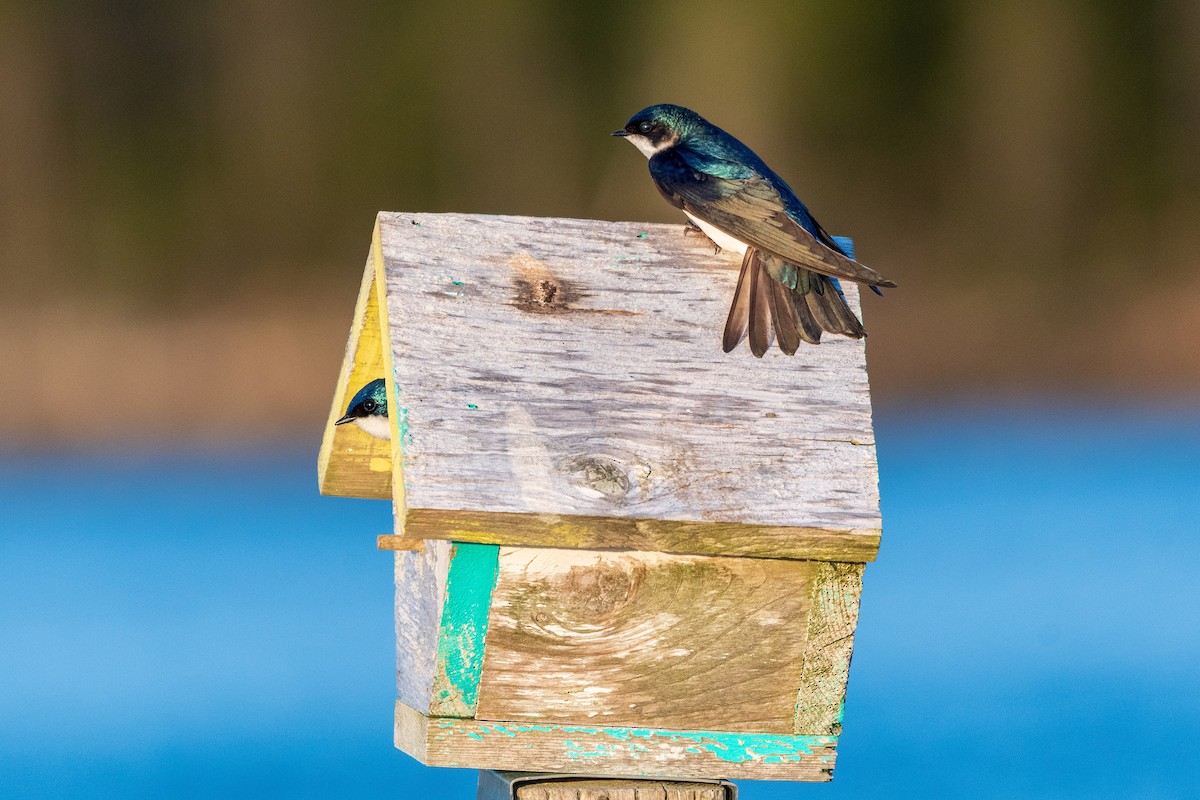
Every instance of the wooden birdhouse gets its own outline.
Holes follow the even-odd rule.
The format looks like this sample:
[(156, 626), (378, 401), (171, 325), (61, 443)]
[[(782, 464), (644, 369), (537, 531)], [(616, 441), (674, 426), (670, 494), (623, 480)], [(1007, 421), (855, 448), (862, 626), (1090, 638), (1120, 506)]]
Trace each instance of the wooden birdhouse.
[[(774, 349), (759, 360), (745, 346), (724, 354), (719, 341), (741, 261), (672, 225), (472, 215), (383, 213), (378, 217), (348, 347), (319, 461), (323, 493), (393, 500), (395, 530), (379, 544), (395, 551), (397, 659), (396, 746), (425, 764), (511, 771), (698, 779), (828, 780), (834, 766), (864, 565), (877, 554), (881, 524), (864, 342), (831, 335), (789, 357)], [(359, 386), (386, 377), (391, 440), (374, 439), (351, 425), (333, 425)], [(858, 310), (857, 286), (844, 286), (850, 306)]]

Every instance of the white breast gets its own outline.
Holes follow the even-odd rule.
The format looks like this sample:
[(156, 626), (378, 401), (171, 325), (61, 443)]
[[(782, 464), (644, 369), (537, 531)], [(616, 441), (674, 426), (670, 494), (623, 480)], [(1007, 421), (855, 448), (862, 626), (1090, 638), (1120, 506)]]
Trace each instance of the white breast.
[(706, 222), (685, 211), (686, 216), (691, 220), (717, 245), (723, 249), (740, 254), (744, 254), (747, 248), (747, 244), (735, 238)]

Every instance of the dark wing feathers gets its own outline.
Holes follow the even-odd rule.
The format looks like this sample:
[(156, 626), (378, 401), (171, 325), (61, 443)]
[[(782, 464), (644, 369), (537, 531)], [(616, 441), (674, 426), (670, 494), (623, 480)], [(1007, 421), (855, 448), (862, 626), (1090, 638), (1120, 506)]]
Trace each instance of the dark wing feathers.
[(788, 355), (794, 355), (799, 346), (803, 334), (798, 330), (791, 289), (774, 280), (767, 280), (771, 290), (771, 311), (777, 343), (780, 349)]
[(723, 336), (723, 348), (725, 352), (731, 352), (740, 342), (746, 333), (749, 313), (749, 281), (748, 276), (751, 270), (756, 251), (749, 247), (744, 255), (738, 280), (728, 316)]
[(726, 353), (734, 350), (748, 331), (751, 351), (760, 358), (768, 351), (774, 333), (774, 340), (785, 354), (794, 355), (801, 340), (815, 344), (820, 342), (823, 330), (861, 339), (865, 330), (831, 279), (806, 270), (801, 270), (794, 290), (773, 277), (781, 259), (750, 247), (746, 251), (723, 334), (723, 348)]
[(792, 293), (792, 307), (798, 321), (802, 336), (806, 342), (819, 345), (821, 339), (822, 329), (819, 323), (813, 314), (809, 305), (805, 299), (808, 295), (799, 295)]
[(819, 344), (823, 330), (859, 339), (866, 334), (860, 321), (847, 304), (837, 280), (842, 277), (875, 286), (895, 286), (870, 269), (846, 256), (836, 242), (808, 216), (803, 217), (817, 231), (816, 235), (787, 213), (785, 200), (769, 179), (740, 162), (724, 160), (679, 147), (655, 155), (650, 161), (650, 170), (657, 188), (670, 203), (748, 243), (723, 335), (724, 351), (732, 351), (747, 334), (753, 354), (761, 358), (769, 348), (773, 336), (783, 353), (795, 354), (801, 340)]
[(764, 272), (760, 264), (753, 260), (750, 268), (749, 307), (749, 342), (752, 353), (757, 357), (762, 357), (769, 349), (771, 338), (770, 289), (769, 284), (774, 283)]
[(716, 159), (709, 159), (677, 147), (662, 152), (650, 159), (650, 172), (659, 190), (670, 203), (717, 227), (742, 241), (767, 253), (822, 274), (887, 287), (895, 285), (869, 268), (851, 259), (824, 243), (787, 214), (784, 199), (768, 179), (743, 166)]

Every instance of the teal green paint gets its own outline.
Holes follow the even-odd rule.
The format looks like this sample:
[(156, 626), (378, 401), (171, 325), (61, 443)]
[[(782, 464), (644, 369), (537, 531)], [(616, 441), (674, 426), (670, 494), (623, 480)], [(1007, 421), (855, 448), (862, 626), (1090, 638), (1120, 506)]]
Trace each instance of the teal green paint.
[[(491, 597), (498, 573), (498, 545), (453, 543), (439, 635), (435, 679), (435, 695), (438, 712), (460, 716), (473, 716), (477, 707), (479, 685)], [(490, 733), (485, 727), (479, 735)]]
[[(403, 408), (400, 414), (396, 414), (396, 427), (393, 433), (402, 444), (408, 432), (407, 408)], [(393, 381), (395, 385), (395, 392), (398, 399), (401, 395), (400, 383), (394, 369), (393, 376)]]
[(460, 280), (451, 280), (452, 285), (456, 286), (460, 286), (464, 285), (464, 282)]
[[(631, 753), (648, 753), (652, 744), (662, 742), (680, 746), (687, 753), (707, 753), (722, 761), (730, 763), (760, 762), (765, 763), (797, 763), (816, 749), (835, 745), (838, 737), (814, 735), (778, 735), (717, 732), (686, 732), (639, 728), (556, 725), (477, 724), (467, 720), (440, 720), (437, 725), (451, 733), (460, 732), (479, 742), (497, 735), (517, 740), (513, 744), (530, 746), (521, 742), (523, 733), (562, 733), (562, 743), (567, 759), (596, 761), (621, 758)], [(831, 761), (830, 757), (822, 757), (822, 764)], [(478, 726), (467, 730), (466, 725)]]
[(410, 430), (409, 417), (409, 411), (407, 407), (402, 407), (399, 409), (398, 422), (398, 432), (401, 445), (411, 445), (413, 441), (413, 437)]
[(476, 410), (478, 409), (478, 405), (473, 403), (467, 403), (467, 408), (471, 410)]
[[(600, 735), (620, 741), (635, 739), (664, 740), (673, 743), (686, 743), (723, 761), (733, 763), (760, 761), (774, 763), (799, 762), (802, 756), (812, 754), (813, 748), (835, 742), (837, 737), (807, 736), (777, 736), (712, 732), (691, 733), (632, 728), (579, 728), (575, 726), (561, 726), (564, 732)], [(594, 759), (617, 754), (611, 746), (595, 742), (565, 743), (568, 759)]]
[(639, 233), (637, 238), (642, 239), (648, 239), (648, 233), (644, 232), (640, 232), (642, 233)]

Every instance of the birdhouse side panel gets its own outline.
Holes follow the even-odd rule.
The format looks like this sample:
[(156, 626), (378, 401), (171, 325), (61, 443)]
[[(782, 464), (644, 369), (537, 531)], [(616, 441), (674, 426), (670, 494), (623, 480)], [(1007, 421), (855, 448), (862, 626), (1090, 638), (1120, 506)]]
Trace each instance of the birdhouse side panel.
[(409, 706), (432, 716), (474, 717), (492, 593), (496, 577), (497, 547), (491, 545), (429, 541), (416, 551), (396, 552), (396, 621), (398, 698)]
[(856, 628), (858, 620), (864, 565), (856, 563), (821, 563), (814, 578), (810, 613), (808, 618), (805, 651), (796, 701), (796, 714), (793, 732), (797, 734), (840, 734)]
[(428, 712), (433, 700), (437, 651), (452, 543), (430, 541), (420, 550), (399, 550), (394, 554), (397, 693), (400, 700), (413, 708)]

